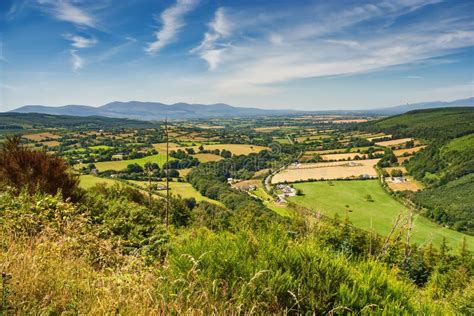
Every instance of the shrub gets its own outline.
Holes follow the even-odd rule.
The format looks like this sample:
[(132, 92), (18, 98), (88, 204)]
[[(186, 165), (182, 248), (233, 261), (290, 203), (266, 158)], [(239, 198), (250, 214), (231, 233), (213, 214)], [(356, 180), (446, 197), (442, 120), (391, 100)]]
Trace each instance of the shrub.
[(49, 154), (45, 151), (40, 151), (31, 149), (21, 144), (21, 138), (17, 135), (6, 139), (0, 151), (0, 184), (13, 188), (16, 193), (26, 189), (31, 194), (38, 191), (54, 195), (60, 192), (65, 198), (74, 201), (79, 201), (83, 193), (79, 188), (79, 177), (69, 172), (67, 164), (62, 158)]

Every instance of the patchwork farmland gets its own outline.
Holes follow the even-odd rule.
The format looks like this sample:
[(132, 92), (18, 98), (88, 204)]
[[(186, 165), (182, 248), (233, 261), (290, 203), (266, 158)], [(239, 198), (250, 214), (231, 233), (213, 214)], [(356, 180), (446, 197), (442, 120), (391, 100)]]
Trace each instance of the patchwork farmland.
[(272, 184), (291, 182), (296, 182), (312, 180), (329, 180), (355, 178), (373, 178), (377, 177), (377, 173), (374, 167), (380, 159), (367, 159), (365, 160), (350, 161), (315, 163), (308, 163), (291, 165), (273, 176), (271, 180)]

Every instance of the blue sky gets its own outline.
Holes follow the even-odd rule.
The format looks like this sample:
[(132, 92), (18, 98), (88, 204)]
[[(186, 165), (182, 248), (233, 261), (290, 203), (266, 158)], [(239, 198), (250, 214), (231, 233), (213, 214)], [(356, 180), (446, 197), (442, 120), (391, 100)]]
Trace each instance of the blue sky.
[(328, 109), (354, 109), (378, 107), (434, 100), (450, 100), (469, 97), (474, 95), (474, 1), (403, 0), (385, 1), (339, 1), (275, 0), (271, 1), (205, 0), (0, 0), (0, 112), (28, 104), (59, 105), (71, 104), (100, 105), (116, 100), (139, 100), (143, 101), (209, 103), (225, 102), (231, 105), (315, 110)]

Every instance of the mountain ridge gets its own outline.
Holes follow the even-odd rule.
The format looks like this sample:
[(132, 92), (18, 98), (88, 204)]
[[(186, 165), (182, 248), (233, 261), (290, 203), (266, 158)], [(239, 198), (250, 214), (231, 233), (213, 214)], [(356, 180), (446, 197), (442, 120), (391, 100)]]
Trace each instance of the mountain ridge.
[(381, 115), (394, 115), (403, 113), (414, 110), (433, 108), (463, 106), (474, 106), (474, 97), (457, 100), (447, 102), (443, 101), (436, 101), (402, 105), (390, 107), (360, 110), (331, 110), (313, 111), (281, 109), (264, 109), (252, 107), (236, 107), (224, 103), (206, 104), (189, 103), (181, 102), (170, 104), (155, 102), (129, 101), (124, 102), (120, 101), (115, 101), (96, 107), (84, 105), (66, 105), (57, 107), (41, 105), (26, 105), (10, 111), (17, 113), (37, 113), (57, 115), (88, 116), (101, 116), (115, 118), (125, 118), (143, 120), (159, 120), (167, 118), (172, 119), (190, 119), (209, 118), (263, 116), (320, 114), (341, 114), (364, 115), (370, 114)]

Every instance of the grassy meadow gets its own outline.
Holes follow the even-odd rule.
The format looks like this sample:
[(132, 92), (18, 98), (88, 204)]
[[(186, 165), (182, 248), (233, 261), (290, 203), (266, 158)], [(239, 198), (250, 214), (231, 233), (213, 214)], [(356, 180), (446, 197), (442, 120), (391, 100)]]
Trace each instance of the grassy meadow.
[[(124, 160), (110, 161), (100, 162), (96, 162), (95, 165), (98, 170), (102, 172), (103, 171), (110, 170), (119, 171), (124, 169), (130, 164), (138, 164), (143, 167), (147, 162), (157, 163), (160, 167), (164, 165), (166, 161), (166, 156), (161, 154), (156, 154), (158, 155), (154, 155), (136, 159)], [(83, 167), (79, 163), (76, 167), (77, 168)]]
[[(293, 185), (297, 189), (301, 189), (304, 195), (290, 198), (291, 201), (307, 208), (318, 211), (327, 216), (333, 218), (337, 213), (342, 219), (345, 215), (347, 204), (350, 210), (348, 213), (349, 219), (354, 226), (367, 230), (375, 231), (382, 235), (388, 235), (399, 213), (408, 214), (408, 209), (385, 192), (377, 180), (354, 180), (352, 181), (328, 181), (301, 183)], [(474, 237), (442, 227), (421, 216), (416, 216), (412, 238), (416, 243), (420, 244), (432, 241), (434, 245), (439, 246), (444, 236), (451, 248), (459, 248), (463, 237), (467, 239), (469, 249), (474, 251)], [(367, 201), (366, 195), (371, 195), (373, 201)]]
[(107, 185), (113, 185), (117, 183), (123, 183), (123, 182), (116, 180), (108, 178), (102, 178), (91, 175), (81, 175), (80, 178), (80, 187), (87, 189), (91, 188), (100, 183), (103, 183)]
[[(222, 206), (223, 204), (220, 202), (209, 198), (202, 195), (195, 189), (193, 187), (190, 183), (184, 182), (177, 182), (173, 181), (169, 183), (170, 189), (170, 193), (172, 194), (181, 196), (183, 198), (195, 198), (197, 202), (205, 201), (217, 204)], [(148, 183), (144, 181), (139, 181), (129, 180), (126, 182), (132, 183), (147, 190), (148, 187)], [(153, 184), (159, 184), (164, 186), (167, 184), (163, 181), (164, 182), (153, 182)], [(166, 194), (166, 190), (162, 190), (160, 194)]]

